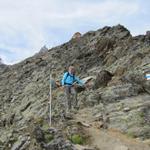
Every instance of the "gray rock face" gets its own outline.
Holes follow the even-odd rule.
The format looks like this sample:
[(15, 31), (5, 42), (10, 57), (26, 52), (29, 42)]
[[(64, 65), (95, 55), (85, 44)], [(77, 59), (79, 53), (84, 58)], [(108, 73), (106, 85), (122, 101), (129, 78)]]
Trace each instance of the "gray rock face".
[[(104, 118), (108, 118), (106, 119), (109, 120), (106, 125), (107, 125), (107, 128), (120, 130), (121, 131), (127, 134), (127, 136), (132, 137), (139, 137), (143, 139), (147, 139), (149, 136), (149, 132), (150, 128), (149, 124), (149, 120), (148, 118), (150, 117), (149, 113), (149, 109), (150, 105), (149, 102), (150, 96), (148, 95), (140, 95), (142, 96), (127, 97), (124, 99), (120, 101), (116, 101), (115, 103), (106, 103), (100, 104), (94, 107), (93, 110), (94, 110), (93, 114), (98, 121), (103, 122), (104, 125), (107, 122), (104, 122)], [(144, 103), (143, 101), (144, 99)]]
[(118, 85), (106, 88), (105, 90), (106, 91), (101, 94), (101, 98), (105, 100), (106, 102), (108, 99), (109, 103), (111, 101), (123, 99), (127, 97), (136, 96), (140, 93), (144, 91), (143, 90), (141, 86), (134, 84), (136, 85), (131, 84), (127, 83), (129, 84), (119, 85)]
[(65, 140), (61, 138), (58, 138), (52, 141), (52, 142), (47, 145), (46, 149), (49, 150), (57, 150), (55, 149), (60, 150), (68, 150), (66, 149), (72, 150), (76, 150), (75, 147), (73, 147), (70, 141), (65, 141)]
[[(150, 81), (148, 81), (144, 78), (145, 73), (149, 72), (150, 58), (150, 44), (148, 34), (140, 36), (133, 37), (127, 29), (120, 25), (112, 27), (105, 27), (96, 31), (89, 32), (83, 35), (77, 40), (71, 40), (68, 42), (44, 52), (35, 55), (17, 64), (10, 66), (3, 65), (0, 69), (0, 142), (6, 149), (10, 149), (9, 144), (11, 140), (11, 148), (16, 149), (28, 144), (29, 140), (25, 141), (18, 138), (20, 135), (29, 134), (31, 139), (29, 147), (33, 149), (41, 149), (41, 144), (39, 147), (39, 141), (43, 140), (46, 146), (50, 148), (58, 147), (63, 150), (66, 145), (67, 148), (68, 142), (63, 138), (55, 138), (49, 144), (45, 142), (43, 138), (47, 134), (39, 131), (36, 137), (40, 139), (36, 141), (32, 135), (29, 127), (31, 124), (32, 120), (36, 119), (36, 125), (42, 124), (42, 126), (48, 125), (49, 111), (49, 107), (48, 103), (49, 99), (49, 73), (56, 73), (56, 80), (60, 81), (62, 77), (64, 70), (71, 64), (75, 66), (77, 75), (81, 77), (93, 76), (97, 76), (96, 80), (92, 82), (95, 88), (80, 89), (80, 93), (78, 95), (79, 105), (79, 109), (87, 107), (93, 107), (93, 111), (99, 114), (105, 108), (95, 110), (95, 105), (103, 105), (107, 108), (105, 113), (108, 114), (110, 120), (107, 124), (107, 127), (113, 127), (125, 132), (144, 139), (150, 138), (149, 132), (149, 108), (150, 102), (147, 98), (150, 92)], [(65, 124), (63, 116), (63, 112), (65, 108), (64, 102), (65, 100), (64, 93), (59, 89), (53, 90), (52, 117), (52, 121), (57, 127), (61, 128)], [(10, 133), (14, 137), (7, 137)], [(43, 118), (43, 122), (38, 118)], [(130, 98), (130, 102), (126, 100)]]
[[(76, 150), (73, 145), (72, 145), (70, 141), (65, 140), (65, 139), (62, 134), (61, 132), (54, 128), (50, 128), (47, 132), (47, 135), (49, 135), (49, 138), (44, 135), (44, 131), (41, 128), (37, 127), (36, 127), (34, 131), (35, 137), (38, 143), (40, 143), (42, 149), (51, 150), (68, 150), (66, 149), (72, 150)], [(50, 140), (50, 136), (51, 134), (51, 138)]]
[(39, 143), (43, 141), (44, 143), (45, 140), (44, 133), (40, 127), (39, 126), (35, 127), (34, 132), (34, 134), (36, 139), (38, 143), (39, 141)]
[(27, 147), (30, 143), (26, 137), (20, 137), (18, 141), (15, 143), (14, 144), (11, 149), (12, 150), (23, 150), (27, 149)]

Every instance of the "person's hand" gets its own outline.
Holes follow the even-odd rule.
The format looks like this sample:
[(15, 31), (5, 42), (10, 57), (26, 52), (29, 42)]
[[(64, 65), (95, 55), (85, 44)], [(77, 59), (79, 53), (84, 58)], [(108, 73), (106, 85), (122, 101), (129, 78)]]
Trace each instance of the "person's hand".
[(77, 88), (79, 86), (76, 84), (71, 85), (75, 88)]
[(56, 81), (57, 88), (58, 87), (62, 86), (61, 85), (59, 81)]
[(64, 90), (65, 86), (61, 86), (61, 90)]
[(91, 86), (87, 83), (83, 86), (87, 89), (91, 88), (89, 87)]

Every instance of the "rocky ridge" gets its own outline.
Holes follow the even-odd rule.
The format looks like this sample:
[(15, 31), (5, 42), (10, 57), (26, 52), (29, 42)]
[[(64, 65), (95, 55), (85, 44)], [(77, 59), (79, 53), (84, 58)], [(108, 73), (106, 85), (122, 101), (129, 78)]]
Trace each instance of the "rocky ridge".
[(78, 95), (79, 101), (79, 111), (86, 108), (90, 108), (93, 118), (92, 122), (98, 122), (100, 128), (107, 130), (112, 129), (116, 129), (130, 137), (142, 140), (150, 140), (150, 81), (145, 79), (145, 74), (150, 72), (150, 38), (149, 34), (133, 37), (127, 29), (121, 25), (111, 27), (105, 27), (96, 31), (90, 31), (76, 39), (72, 39), (68, 42), (44, 52), (38, 54), (12, 66), (5, 66), (0, 68), (0, 147), (3, 149), (10, 149), (14, 150), (21, 149), (52, 149), (56, 150), (63, 149), (76, 149), (72, 137), (81, 133), (84, 135), (85, 141), (80, 143), (91, 146), (88, 141), (88, 135), (84, 133), (84, 129), (74, 121), (65, 119), (63, 115), (64, 111), (64, 97), (63, 92), (59, 89), (55, 89), (53, 92), (53, 102), (52, 106), (53, 110), (52, 115), (54, 129), (48, 128), (48, 113), (49, 109), (48, 105), (49, 89), (49, 73), (56, 73), (56, 79), (60, 80), (65, 68), (72, 64), (76, 67), (77, 73), (81, 78), (89, 76), (95, 76), (95, 80), (92, 81), (88, 90), (81, 91)]

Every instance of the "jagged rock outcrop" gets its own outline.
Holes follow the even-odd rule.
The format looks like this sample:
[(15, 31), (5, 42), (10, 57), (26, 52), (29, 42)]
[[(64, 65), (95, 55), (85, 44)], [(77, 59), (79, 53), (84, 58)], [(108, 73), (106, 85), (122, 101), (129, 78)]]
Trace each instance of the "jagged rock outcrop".
[(45, 45), (40, 49), (39, 53), (43, 53), (48, 51), (48, 49)]
[[(68, 42), (44, 52), (35, 55), (17, 64), (11, 66), (7, 66), (3, 69), (0, 68), (0, 143), (4, 149), (20, 147), (24, 145), (28, 147), (28, 149), (41, 149), (40, 143), (36, 142), (34, 137), (29, 133), (33, 133), (28, 128), (34, 118), (38, 120), (39, 117), (43, 119), (42, 126), (48, 125), (48, 118), (49, 84), (49, 76), (50, 72), (55, 72), (58, 80), (62, 77), (64, 69), (71, 64), (75, 66), (77, 73), (80, 77), (93, 76), (97, 76), (96, 80), (92, 83), (97, 87), (82, 91), (79, 94), (79, 109), (87, 107), (93, 107), (93, 116), (102, 113), (107, 114), (109, 121), (107, 124), (107, 128), (115, 128), (131, 136), (146, 139), (150, 138), (149, 132), (150, 130), (149, 122), (150, 112), (149, 105), (150, 107), (150, 81), (147, 81), (144, 77), (144, 73), (150, 71), (149, 67), (150, 61), (150, 45), (149, 34), (133, 37), (127, 29), (121, 25), (118, 25), (113, 27), (105, 27), (96, 31), (90, 31), (83, 35), (77, 40), (71, 40)], [(64, 108), (64, 94), (59, 88), (53, 91), (52, 115), (54, 126), (65, 130), (69, 124), (63, 116)], [(51, 143), (51, 145), (57, 145), (57, 140)], [(66, 143), (64, 139), (59, 142), (62, 143)]]
[(0, 59), (0, 67), (1, 67), (5, 66), (1, 58)]
[(76, 32), (72, 37), (72, 39), (77, 39), (81, 37), (83, 35), (79, 32)]
[(3, 63), (2, 59), (0, 57), (0, 74), (4, 72), (3, 71), (7, 70), (9, 67), (8, 65), (7, 67), (7, 65)]

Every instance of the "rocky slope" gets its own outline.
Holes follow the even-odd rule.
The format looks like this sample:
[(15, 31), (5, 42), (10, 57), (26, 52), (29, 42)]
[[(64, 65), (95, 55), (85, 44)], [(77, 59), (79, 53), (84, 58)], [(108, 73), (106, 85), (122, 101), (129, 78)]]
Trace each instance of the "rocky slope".
[(51, 49), (42, 53), (37, 54), (17, 64), (0, 68), (0, 148), (5, 149), (20, 150), (27, 149), (31, 150), (36, 149), (50, 149), (59, 150), (76, 149), (76, 148), (72, 139), (73, 135), (84, 135), (85, 141), (80, 143), (90, 145), (89, 136), (85, 133), (83, 128), (75, 121), (68, 120), (63, 117), (64, 109), (64, 93), (59, 89), (53, 90), (52, 118), (53, 126), (56, 128), (48, 128), (48, 113), (49, 109), (48, 105), (49, 89), (49, 76), (50, 72), (56, 74), (56, 79), (61, 79), (64, 70), (72, 63), (77, 69), (77, 75), (81, 77), (93, 76), (97, 77), (90, 83), (90, 87), (86, 90), (80, 92), (78, 97), (79, 101), (79, 110), (91, 108), (90, 110), (93, 117), (91, 121), (99, 124), (99, 128), (106, 129), (115, 129), (128, 136), (134, 138), (139, 138), (142, 140), (150, 140), (150, 81), (145, 79), (145, 73), (150, 72), (150, 34), (133, 37), (127, 29), (120, 25), (112, 27), (105, 27), (96, 31), (92, 31), (88, 32), (79, 38), (70, 40), (69, 42)]

